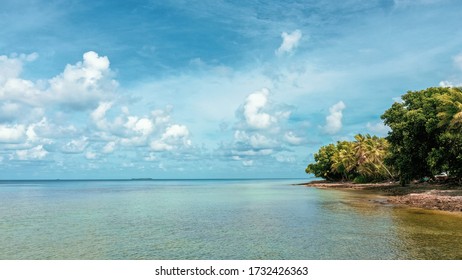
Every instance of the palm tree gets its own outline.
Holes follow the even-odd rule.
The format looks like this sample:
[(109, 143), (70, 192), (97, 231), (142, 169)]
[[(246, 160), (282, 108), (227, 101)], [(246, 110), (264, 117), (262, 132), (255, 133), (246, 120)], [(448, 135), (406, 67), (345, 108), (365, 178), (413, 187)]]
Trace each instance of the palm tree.
[(370, 177), (386, 177), (388, 176), (392, 178), (393, 176), (387, 167), (385, 166), (384, 161), (386, 154), (388, 150), (388, 142), (384, 138), (380, 138), (376, 136), (358, 134), (355, 137), (356, 142), (354, 143), (354, 147), (356, 154), (357, 160), (358, 172), (363, 175)]
[(337, 149), (336, 153), (332, 157), (332, 171), (338, 172), (338, 173), (342, 174), (343, 179), (348, 179), (348, 174), (351, 174), (357, 164), (357, 159), (354, 151), (354, 147), (352, 142), (343, 141), (337, 143)]
[(440, 121), (438, 125), (442, 127), (447, 125), (450, 129), (462, 130), (462, 88), (449, 88), (448, 93), (438, 96), (437, 98), (440, 102), (438, 108), (438, 112), (437, 116), (439, 117)]
[[(367, 160), (366, 149), (367, 151), (367, 139), (371, 137), (369, 136), (371, 135), (367, 134), (364, 136), (362, 134), (358, 134), (354, 136), (355, 140), (354, 144), (354, 148), (357, 160), (357, 163), (358, 171), (363, 170), (363, 172), (365, 171), (364, 166), (365, 168), (364, 164)], [(364, 172), (367, 173), (369, 172)], [(366, 175), (368, 174), (363, 174)]]

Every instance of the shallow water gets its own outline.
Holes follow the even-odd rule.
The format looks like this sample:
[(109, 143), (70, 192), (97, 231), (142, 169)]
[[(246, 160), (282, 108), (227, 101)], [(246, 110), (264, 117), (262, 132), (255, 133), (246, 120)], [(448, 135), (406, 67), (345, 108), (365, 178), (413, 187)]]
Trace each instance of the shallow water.
[(173, 180), (169, 181), (46, 181), (0, 182), (0, 259), (462, 259), (462, 215), (397, 207), (376, 202), (380, 197), (355, 191), (323, 190), (292, 185), (301, 181), (277, 180)]

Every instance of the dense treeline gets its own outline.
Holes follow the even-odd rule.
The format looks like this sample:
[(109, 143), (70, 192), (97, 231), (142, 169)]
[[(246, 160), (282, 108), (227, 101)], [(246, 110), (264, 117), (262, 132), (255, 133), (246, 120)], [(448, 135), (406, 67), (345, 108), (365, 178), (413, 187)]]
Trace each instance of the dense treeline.
[(338, 141), (336, 145), (332, 144), (321, 147), (319, 151), (314, 156), (315, 162), (308, 165), (306, 169), (306, 173), (312, 173), (317, 177), (321, 177), (330, 180), (351, 180), (359, 183), (373, 181), (379, 181), (393, 177), (389, 167), (385, 166), (385, 159), (389, 150), (389, 142), (385, 139), (374, 136), (357, 134), (354, 141)]
[(352, 142), (343, 141), (321, 147), (319, 151), (314, 155), (315, 162), (308, 165), (305, 172), (330, 180), (353, 180), (357, 182), (376, 181), (392, 178), (397, 179), (404, 184), (416, 179), (431, 178), (435, 175), (444, 172), (452, 178), (462, 179), (462, 88), (439, 87), (418, 91), (410, 91), (402, 96), (402, 102), (395, 102), (382, 116), (384, 123), (389, 126), (391, 130), (386, 138), (380, 138), (368, 135), (364, 136), (359, 133)]

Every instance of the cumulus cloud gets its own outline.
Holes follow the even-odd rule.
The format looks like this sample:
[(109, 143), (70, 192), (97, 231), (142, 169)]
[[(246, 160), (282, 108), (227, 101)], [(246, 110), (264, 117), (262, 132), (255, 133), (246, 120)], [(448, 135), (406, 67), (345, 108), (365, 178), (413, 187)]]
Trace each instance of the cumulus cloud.
[[(143, 154), (150, 154), (149, 159), (157, 158), (154, 153), (174, 151), (192, 147), (189, 130), (185, 125), (172, 123), (171, 107), (133, 114), (126, 104), (121, 104), (124, 100), (116, 98), (118, 83), (113, 78), (114, 74), (110, 68), (110, 61), (106, 56), (102, 56), (92, 51), (83, 54), (82, 60), (65, 66), (63, 72), (49, 79), (34, 81), (21, 78), (24, 65), (38, 58), (37, 54), (0, 56), (0, 144), (2, 144), (2, 159), (31, 161), (44, 159), (50, 154), (82, 154), (88, 160), (101, 159), (101, 163), (105, 157), (114, 157), (114, 154), (128, 156)], [(57, 155), (57, 166), (64, 166)]]
[(16, 117), (20, 115), (20, 112), (22, 108), (19, 104), (10, 102), (5, 102), (4, 104), (0, 105), (0, 121), (11, 121), (16, 119)]
[(257, 150), (276, 147), (278, 144), (278, 142), (260, 133), (253, 133), (249, 135), (246, 131), (236, 130), (234, 134), (234, 139), (236, 143), (241, 143), (250, 147)]
[(69, 154), (78, 153), (83, 153), (88, 145), (88, 138), (84, 136), (78, 139), (74, 139), (66, 143), (62, 146), (61, 151), (64, 153), (71, 153)]
[(275, 158), (278, 162), (285, 163), (290, 163), (295, 162), (295, 157), (293, 155), (287, 154), (279, 154), (275, 156)]
[(382, 122), (374, 123), (367, 122), (369, 123), (366, 124), (366, 128), (372, 133), (379, 136), (385, 136), (390, 130), (391, 129)]
[(83, 54), (83, 61), (77, 63), (73, 65), (67, 65), (61, 74), (51, 79), (49, 83), (50, 84), (49, 93), (52, 100), (60, 104), (76, 109), (87, 109), (93, 107), (103, 100), (108, 98), (108, 94), (114, 91), (117, 86), (117, 82), (111, 78), (110, 64), (109, 59), (105, 56), (99, 56), (96, 52), (90, 51)]
[(263, 129), (268, 128), (271, 124), (275, 122), (275, 118), (267, 113), (263, 112), (263, 110), (267, 103), (268, 99), (269, 91), (267, 88), (264, 88), (259, 91), (254, 92), (248, 96), (244, 105), (244, 116), (247, 123), (250, 127), (259, 129)]
[(171, 107), (164, 110), (157, 109), (152, 111), (150, 115), (144, 116), (139, 116), (131, 115), (127, 107), (124, 106), (120, 108), (121, 114), (112, 119), (108, 119), (107, 115), (114, 105), (109, 102), (103, 102), (90, 114), (94, 124), (99, 130), (98, 134), (101, 139), (110, 141), (102, 148), (103, 153), (109, 154), (113, 152), (117, 144), (128, 146), (149, 146), (151, 150), (160, 152), (175, 150), (182, 147), (186, 147), (191, 145), (190, 134), (188, 128), (184, 125), (170, 123), (170, 113)]
[(280, 46), (275, 52), (278, 56), (288, 53), (292, 53), (294, 49), (298, 46), (299, 42), (302, 37), (302, 33), (301, 31), (297, 29), (291, 33), (283, 32), (281, 36), (283, 40), (281, 45)]
[(154, 151), (169, 151), (183, 147), (188, 147), (192, 144), (189, 138), (190, 133), (187, 127), (183, 125), (174, 124), (168, 127), (162, 135), (160, 139), (153, 140), (150, 144), (151, 149)]
[(79, 136), (82, 132), (73, 124), (59, 125), (49, 121), (47, 117), (43, 117), (40, 121), (32, 123), (28, 126), (28, 138), (32, 140), (33, 139), (53, 138), (54, 139), (66, 138), (75, 137)]
[(462, 82), (453, 81), (449, 81), (445, 80), (446, 81), (441, 81), (439, 84), (440, 87), (462, 87)]
[(270, 91), (266, 87), (249, 94), (236, 112), (236, 116), (238, 120), (232, 128), (232, 141), (221, 145), (220, 150), (224, 156), (235, 161), (239, 161), (245, 166), (250, 166), (261, 160), (265, 160), (277, 162), (276, 155), (281, 152), (290, 149), (287, 147), (300, 145), (304, 141), (303, 137), (296, 135), (291, 129), (288, 121), (292, 112), (286, 105), (276, 103), (270, 99)]
[(326, 123), (324, 127), (323, 126), (324, 132), (325, 132), (329, 134), (334, 134), (338, 132), (339, 132), (342, 127), (342, 125), (343, 111), (346, 107), (342, 100), (330, 107), (329, 110), (330, 114), (326, 117)]
[(130, 123), (132, 124), (128, 125), (128, 128), (130, 128), (137, 132), (141, 133), (143, 135), (148, 135), (152, 133), (153, 129), (153, 125), (152, 121), (146, 118), (141, 118), (139, 119), (135, 117), (132, 117), (131, 121), (130, 119), (128, 120), (132, 122)]
[(20, 143), (24, 141), (26, 137), (26, 129), (24, 125), (1, 125), (0, 123), (0, 143)]
[(292, 145), (298, 145), (302, 143), (303, 142), (303, 138), (298, 136), (293, 132), (292, 131), (288, 131), (284, 134), (284, 138), (286, 142)]
[(29, 54), (25, 54), (15, 55), (10, 56), (0, 55), (0, 84), (4, 83), (10, 79), (18, 78), (22, 71), (24, 61), (25, 62), (30, 62), (34, 61), (38, 57), (37, 53), (33, 53)]
[(83, 60), (74, 64), (68, 64), (62, 73), (48, 80), (32, 81), (20, 77), (24, 63), (33, 61), (37, 58), (37, 54), (23, 55), (12, 57), (0, 56), (0, 100), (6, 101), (17, 106), (21, 105), (26, 105), (34, 107), (48, 107), (54, 105), (63, 106), (78, 110), (86, 110), (96, 107), (98, 103), (109, 98), (116, 89), (118, 85), (116, 81), (112, 79), (113, 75), (109, 67), (110, 63), (107, 57), (99, 55), (92, 51), (88, 51), (83, 56)]
[(17, 150), (16, 153), (16, 158), (19, 160), (39, 160), (43, 159), (47, 156), (48, 152), (44, 149), (43, 145), (39, 145), (29, 149)]

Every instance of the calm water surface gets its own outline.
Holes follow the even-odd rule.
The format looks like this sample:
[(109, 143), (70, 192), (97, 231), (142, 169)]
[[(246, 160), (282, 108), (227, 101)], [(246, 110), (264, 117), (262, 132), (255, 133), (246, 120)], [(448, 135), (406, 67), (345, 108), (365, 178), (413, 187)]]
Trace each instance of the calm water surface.
[(462, 215), (395, 207), (378, 203), (382, 198), (355, 191), (323, 190), (292, 185), (302, 181), (276, 180), (195, 180), (191, 181), (44, 181), (0, 182), (0, 259), (462, 259)]

